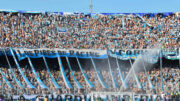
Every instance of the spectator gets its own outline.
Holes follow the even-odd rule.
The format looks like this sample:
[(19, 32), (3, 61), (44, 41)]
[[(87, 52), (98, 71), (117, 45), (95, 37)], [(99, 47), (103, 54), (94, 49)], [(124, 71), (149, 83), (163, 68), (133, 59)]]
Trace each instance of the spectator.
[(0, 47), (11, 47), (34, 48), (60, 48), (65, 49), (69, 48), (82, 49), (101, 49), (103, 50), (108, 48), (111, 49), (143, 49), (162, 46), (164, 48), (176, 48), (180, 47), (179, 34), (180, 30), (178, 21), (179, 23), (180, 15), (174, 14), (164, 17), (157, 15), (153, 17), (144, 16), (142, 17), (131, 15), (98, 15), (98, 13), (95, 17), (91, 17), (83, 14), (75, 15), (67, 15), (45, 14), (32, 14), (26, 15), (28, 14), (14, 13), (0, 13), (0, 31), (1, 35), (0, 40)]

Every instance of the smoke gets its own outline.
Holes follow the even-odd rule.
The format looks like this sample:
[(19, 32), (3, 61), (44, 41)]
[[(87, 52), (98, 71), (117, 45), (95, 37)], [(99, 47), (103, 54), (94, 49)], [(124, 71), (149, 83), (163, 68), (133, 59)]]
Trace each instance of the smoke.
[[(128, 73), (126, 77), (125, 78), (125, 82), (130, 85), (135, 85), (136, 83), (136, 87), (140, 87), (140, 83), (138, 79), (137, 80), (139, 73), (143, 72), (144, 75), (146, 75), (147, 71), (152, 69), (154, 64), (158, 62), (159, 56), (159, 54), (160, 50), (158, 49), (151, 49), (149, 50), (148, 50), (142, 54), (140, 55), (138, 55), (138, 56), (135, 60), (133, 64), (131, 60), (130, 59), (131, 68)], [(123, 86), (122, 85), (120, 91), (121, 93), (123, 89), (122, 90)]]

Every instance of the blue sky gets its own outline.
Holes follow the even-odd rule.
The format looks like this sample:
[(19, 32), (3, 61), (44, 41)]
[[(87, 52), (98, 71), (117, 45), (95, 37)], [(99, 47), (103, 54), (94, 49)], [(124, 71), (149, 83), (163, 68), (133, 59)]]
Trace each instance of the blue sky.
[[(153, 12), (180, 12), (180, 0), (93, 0), (93, 12), (98, 13), (133, 13)], [(0, 9), (10, 9), (17, 10), (36, 11), (49, 11), (56, 12), (54, 11), (63, 12), (82, 12), (89, 13), (90, 11), (90, 0), (1, 0), (0, 7)]]

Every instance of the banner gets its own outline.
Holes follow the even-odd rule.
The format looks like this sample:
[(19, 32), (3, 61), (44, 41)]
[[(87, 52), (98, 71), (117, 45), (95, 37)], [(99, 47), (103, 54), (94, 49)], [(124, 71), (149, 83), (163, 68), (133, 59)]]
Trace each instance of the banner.
[(121, 49), (117, 50), (107, 50), (107, 54), (111, 56), (112, 57), (116, 58), (117, 57), (118, 59), (125, 60), (134, 59), (134, 60), (140, 55), (141, 55), (145, 58), (147, 59), (146, 56), (147, 58), (148, 56), (148, 60), (145, 60), (151, 63), (155, 63), (157, 60), (159, 56), (159, 52), (162, 52), (163, 57), (167, 58), (165, 59), (175, 60), (180, 59), (179, 50), (179, 48), (174, 48), (172, 49), (160, 49), (162, 50), (158, 49), (129, 49), (125, 50)]
[(68, 79), (67, 78), (66, 74), (64, 70), (62, 61), (60, 57), (58, 57), (58, 61), (61, 73), (63, 77), (63, 79), (67, 88), (72, 88), (72, 87)]
[(38, 74), (37, 74), (35, 69), (29, 57), (28, 56), (28, 60), (33, 73), (34, 74), (37, 81), (40, 87), (44, 89), (48, 89), (48, 88), (43, 82), (40, 78)]
[(110, 72), (112, 79), (113, 85), (114, 83), (113, 88), (118, 88), (118, 85), (116, 81), (115, 82), (115, 77), (114, 77), (111, 67), (112, 69), (109, 58), (108, 56), (108, 64)]
[(178, 48), (176, 49), (164, 49), (162, 53), (163, 57), (165, 57), (167, 59), (176, 60), (180, 59), (180, 49)]
[(92, 63), (97, 75), (98, 79), (103, 87), (104, 88), (108, 88), (108, 87), (105, 83), (103, 79), (103, 78), (98, 70), (97, 71), (96, 65), (93, 59), (91, 58)]
[(60, 89), (61, 88), (55, 80), (50, 71), (49, 67), (45, 58), (44, 56), (43, 58), (44, 62), (49, 75), (55, 87), (55, 88)]
[(39, 58), (45, 56), (43, 57), (53, 58), (57, 58), (58, 56), (65, 57), (71, 57), (86, 58), (98, 58), (100, 59), (107, 58), (106, 50), (99, 50), (83, 49), (50, 49), (46, 48), (38, 49), (28, 49), (24, 48), (22, 49), (18, 48), (14, 48), (14, 50), (16, 53), (19, 59), (21, 60), (27, 57), (34, 58)]
[(66, 58), (68, 65), (69, 68), (73, 78), (75, 82), (79, 89), (80, 88), (84, 88), (82, 86), (78, 81), (75, 76), (71, 67), (71, 65), (68, 57), (66, 57)]
[(10, 49), (12, 55), (16, 65), (18, 69), (24, 80), (27, 84), (29, 88), (37, 88), (31, 84), (31, 83), (25, 75), (23, 71), (22, 71), (20, 66), (15, 56), (15, 54), (14, 54), (12, 49)]
[[(149, 94), (134, 94), (130, 93), (124, 94), (126, 93), (115, 92), (118, 94), (114, 94), (114, 92), (110, 93), (109, 91), (106, 95), (106, 91), (104, 94), (95, 93), (93, 94), (87, 95), (89, 94), (85, 95), (81, 95), (67, 94), (58, 95), (54, 94), (44, 95), (13, 95), (12, 98), (14, 100), (20, 100), (24, 101), (26, 100), (30, 100), (34, 101), (37, 100), (37, 96), (39, 96), (39, 99), (40, 101), (47, 97), (49, 100), (64, 101), (94, 101), (98, 100), (109, 101), (161, 101), (165, 100), (164, 95), (164, 94), (157, 95)], [(177, 98), (176, 101), (180, 101), (178, 99), (180, 98)], [(167, 97), (166, 99), (168, 99)]]
[(141, 49), (143, 50), (138, 49), (134, 49), (128, 50), (129, 49), (125, 50), (109, 50), (108, 49), (107, 54), (113, 57), (116, 57), (116, 55), (118, 59), (124, 60), (135, 59), (140, 55), (141, 55), (149, 51), (150, 50), (145, 50)]
[(89, 86), (90, 88), (94, 88), (94, 84), (93, 86), (92, 81), (91, 83), (84, 71), (83, 68), (82, 68), (78, 58), (76, 56), (76, 59), (78, 63), (78, 65), (82, 73), (82, 75), (83, 75), (86, 82)]
[(63, 94), (59, 95), (55, 94), (41, 95), (35, 95), (37, 94), (33, 95), (27, 95), (23, 94), (25, 95), (14, 95), (13, 94), (12, 99), (17, 100), (23, 101), (28, 100), (36, 101), (38, 96), (39, 96), (39, 100), (42, 101), (44, 101), (44, 97), (45, 99), (47, 96), (48, 100), (52, 101), (50, 100), (61, 101), (68, 101), (66, 100), (71, 101), (82, 101), (84, 99), (86, 101), (90, 101), (90, 97), (87, 93), (87, 95), (79, 95), (67, 94)]
[(1, 69), (0, 68), (0, 72), (3, 78), (3, 79), (7, 85), (8, 87), (12, 89), (13, 87), (7, 79), (5, 75)]
[[(102, 50), (84, 49), (60, 49), (56, 48), (52, 49), (48, 48), (30, 49), (24, 48), (13, 48), (13, 50), (16, 54), (19, 60), (21, 60), (28, 57), (33, 58), (39, 58), (43, 57), (52, 58), (57, 58), (58, 56), (63, 57), (68, 57), (89, 58), (104, 59), (106, 58), (107, 60), (108, 55), (112, 57), (114, 57), (122, 60), (135, 59), (140, 55), (146, 55), (146, 57), (147, 57), (151, 56), (153, 58), (146, 60), (153, 63), (157, 61), (153, 61), (156, 60), (157, 60), (159, 56), (159, 54), (149, 54), (150, 53), (152, 53), (148, 51), (152, 51), (157, 50), (160, 52), (162, 52), (163, 57), (167, 59), (173, 60), (177, 60), (180, 59), (179, 51), (180, 49), (178, 48), (166, 49), (168, 48), (158, 49), (125, 49), (127, 50), (122, 49), (118, 49)], [(12, 56), (11, 52), (10, 52), (9, 48), (0, 48), (0, 56), (5, 54), (4, 53), (3, 51), (5, 50), (8, 56)], [(147, 56), (147, 52), (149, 55), (150, 56)]]
[(128, 88), (128, 87), (127, 83), (126, 83), (123, 75), (118, 61), (118, 58), (116, 56), (116, 62), (118, 69), (121, 81), (122, 81), (122, 85), (126, 88)]
[(13, 70), (12, 69), (10, 62), (7, 56), (5, 50), (4, 52), (5, 56), (9, 67), (10, 68), (10, 72), (14, 78), (16, 82), (19, 86), (20, 88), (24, 88), (24, 87), (21, 83), (17, 78)]

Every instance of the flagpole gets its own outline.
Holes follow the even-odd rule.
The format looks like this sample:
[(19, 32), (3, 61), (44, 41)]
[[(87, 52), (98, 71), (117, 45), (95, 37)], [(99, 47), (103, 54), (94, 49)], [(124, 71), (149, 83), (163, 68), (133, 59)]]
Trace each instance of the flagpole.
[(92, 4), (92, 0), (91, 1), (90, 7), (91, 13), (92, 15), (92, 8), (93, 8)]

